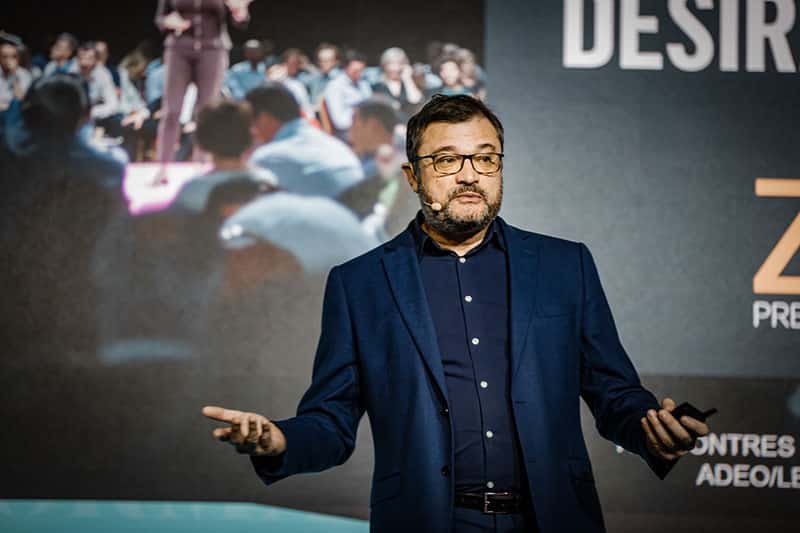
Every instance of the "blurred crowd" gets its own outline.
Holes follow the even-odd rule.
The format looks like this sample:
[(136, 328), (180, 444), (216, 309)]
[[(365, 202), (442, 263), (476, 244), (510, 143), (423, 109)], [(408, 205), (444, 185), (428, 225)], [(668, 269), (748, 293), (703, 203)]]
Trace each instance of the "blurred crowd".
[[(181, 135), (170, 160), (204, 162), (208, 169), (183, 185), (167, 209), (131, 217), (123, 189), (130, 163), (155, 163), (167, 65), (145, 43), (115, 62), (105, 41), (82, 42), (67, 32), (58, 36), (46, 57), (34, 55), (17, 36), (0, 32), (0, 201), (3, 262), (2, 290), (9, 303), (2, 323), (14, 332), (10, 350), (84, 354), (91, 351), (107, 364), (151, 358), (179, 358), (205, 351), (235, 351), (237, 342), (276, 342), (262, 337), (264, 313), (274, 309), (297, 279), (324, 275), (331, 266), (363, 253), (402, 229), (417, 210), (417, 201), (404, 182), (400, 165), (405, 161), (405, 121), (435, 93), (486, 96), (484, 73), (471, 52), (454, 44), (430, 43), (426, 63), (412, 63), (401, 47), (387, 48), (373, 67), (362, 53), (322, 42), (314, 51), (312, 62), (304, 51), (292, 47), (278, 54), (269, 41), (251, 39), (229, 51), (233, 64), (226, 70), (219, 94), (201, 109), (196, 108), (197, 86), (188, 84), (180, 115)], [(157, 172), (153, 187), (169, 174)]]
[[(311, 57), (299, 48), (289, 48), (278, 53), (270, 40), (251, 39), (229, 51), (230, 66), (225, 72), (220, 96), (242, 101), (248, 91), (267, 81), (276, 81), (289, 89), (300, 105), (302, 116), (314, 125), (346, 142), (350, 142), (349, 132), (353, 125), (354, 108), (362, 101), (374, 95), (384, 96), (398, 111), (398, 124), (402, 124), (434, 94), (471, 94), (483, 100), (487, 96), (485, 71), (477, 64), (474, 53), (453, 43), (430, 42), (426, 60), (412, 63), (403, 48), (391, 47), (383, 51), (377, 65), (369, 65), (365, 55), (352, 49), (342, 51), (338, 46), (325, 42), (318, 44)], [(33, 55), (21, 39), (10, 33), (0, 32), (0, 112), (5, 111), (15, 99), (21, 100), (33, 80), (56, 73), (72, 73), (81, 79), (89, 95), (91, 109), (90, 117), (94, 138), (106, 137), (106, 144), (119, 143), (125, 150), (129, 161), (155, 160), (155, 142), (165, 83), (165, 65), (162, 56), (151, 43), (145, 42), (115, 62), (106, 41), (79, 41), (73, 34), (65, 33), (58, 36), (46, 56), (42, 54)], [(178, 161), (191, 158), (192, 132), (195, 126), (197, 86), (190, 84), (184, 97), (180, 118), (183, 135), (175, 156)]]

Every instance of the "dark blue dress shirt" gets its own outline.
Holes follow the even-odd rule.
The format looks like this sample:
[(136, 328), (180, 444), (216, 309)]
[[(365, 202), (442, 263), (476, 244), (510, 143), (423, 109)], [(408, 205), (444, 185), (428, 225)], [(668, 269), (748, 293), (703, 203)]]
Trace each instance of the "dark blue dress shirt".
[(456, 491), (486, 491), (519, 490), (525, 486), (520, 449), (511, 407), (509, 359), (509, 306), (507, 260), (505, 241), (500, 226), (493, 221), (481, 243), (461, 258), (454, 252), (441, 248), (421, 227), (423, 221), (421, 211), (411, 226), (417, 246), (420, 270), (440, 348), (449, 399), (455, 450), (454, 478)]

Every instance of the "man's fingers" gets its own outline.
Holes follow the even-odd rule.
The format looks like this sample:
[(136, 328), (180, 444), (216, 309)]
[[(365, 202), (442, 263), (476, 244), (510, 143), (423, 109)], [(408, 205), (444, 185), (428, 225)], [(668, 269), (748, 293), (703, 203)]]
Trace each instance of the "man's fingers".
[(658, 414), (661, 421), (667, 428), (669, 432), (680, 444), (679, 448), (686, 450), (692, 449), (694, 446), (694, 439), (678, 420), (675, 419), (670, 413), (665, 410), (661, 410)]
[(230, 440), (231, 428), (229, 427), (222, 428), (217, 428), (212, 431), (212, 435), (216, 438), (222, 441), (226, 441)]
[(256, 417), (250, 419), (249, 423), (249, 427), (248, 434), (246, 440), (250, 443), (256, 445), (259, 441), (262, 431), (262, 426), (260, 420)]
[(642, 417), (640, 421), (650, 448), (654, 453), (667, 460), (671, 460), (677, 457), (677, 456), (665, 450), (663, 445), (656, 436), (647, 418)]
[(236, 445), (241, 444), (244, 440), (244, 436), (242, 433), (239, 419), (237, 417), (231, 424), (230, 429), (231, 431), (230, 436), (230, 440), (231, 444)]
[(669, 398), (664, 398), (661, 404), (663, 409), (666, 409), (667, 411), (671, 411), (675, 409), (677, 405), (676, 404), (676, 403), (673, 399)]
[(229, 442), (240, 454), (265, 454), (274, 448), (275, 444), (270, 434), (271, 424), (267, 418), (256, 413), (239, 411), (216, 406), (205, 406), (202, 410), (203, 415), (209, 418), (223, 422), (227, 422), (229, 426), (214, 429), (211, 434), (220, 441)]
[(241, 417), (242, 413), (241, 411), (228, 409), (217, 406), (205, 406), (202, 410), (202, 414), (207, 417), (216, 420), (224, 422), (231, 422), (236, 418)]
[(657, 438), (661, 444), (661, 448), (671, 452), (676, 448), (675, 442), (661, 423), (655, 410), (649, 410), (647, 414), (648, 421), (650, 424)]
[(709, 430), (708, 426), (704, 423), (697, 420), (691, 417), (685, 415), (680, 418), (680, 423), (687, 428), (699, 436), (704, 436), (708, 434)]

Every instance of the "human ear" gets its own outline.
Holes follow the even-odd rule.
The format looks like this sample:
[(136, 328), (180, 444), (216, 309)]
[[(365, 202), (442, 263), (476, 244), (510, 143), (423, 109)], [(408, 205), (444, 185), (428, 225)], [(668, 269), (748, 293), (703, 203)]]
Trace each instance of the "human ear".
[(418, 191), (418, 184), (419, 186), (418, 178), (415, 173), (412, 164), (408, 163), (402, 163), (402, 169), (411, 188), (415, 193)]

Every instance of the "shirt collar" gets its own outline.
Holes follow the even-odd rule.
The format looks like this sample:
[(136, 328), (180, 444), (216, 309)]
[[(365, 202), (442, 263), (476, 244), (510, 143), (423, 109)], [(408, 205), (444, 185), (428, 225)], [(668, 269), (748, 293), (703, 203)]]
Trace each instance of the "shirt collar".
[[(449, 254), (454, 252), (442, 248), (423, 230), (422, 225), (424, 221), (424, 216), (420, 209), (411, 224), (411, 231), (415, 242), (418, 259), (422, 259), (425, 254)], [(491, 242), (501, 250), (506, 251), (506, 244), (502, 229), (495, 219), (491, 222), (487, 231), (481, 243), (477, 246), (469, 251), (466, 256), (472, 255), (484, 248)]]
[(272, 141), (276, 141), (293, 136), (302, 128), (306, 121), (301, 117), (299, 117), (288, 121), (281, 125), (281, 126), (276, 132), (272, 140)]

